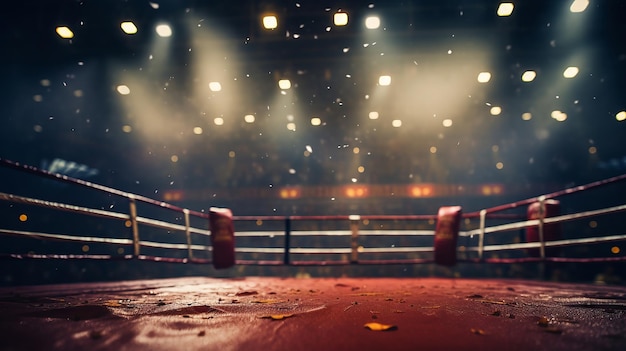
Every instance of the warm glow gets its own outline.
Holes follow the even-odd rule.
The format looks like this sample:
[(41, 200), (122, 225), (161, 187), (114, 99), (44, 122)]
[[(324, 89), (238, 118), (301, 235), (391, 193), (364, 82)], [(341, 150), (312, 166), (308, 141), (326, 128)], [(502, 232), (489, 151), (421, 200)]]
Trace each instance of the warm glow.
[(287, 123), (287, 129), (291, 131), (296, 131), (296, 124), (292, 122), (288, 122), (290, 123)]
[(126, 125), (122, 126), (122, 131), (126, 133), (131, 133), (132, 131), (132, 127), (129, 125)]
[(334, 14), (333, 19), (335, 25), (338, 26), (344, 26), (348, 24), (348, 14), (344, 12), (338, 12)]
[(499, 4), (499, 6), (497, 10), (497, 15), (501, 17), (505, 17), (511, 15), (514, 9), (514, 4), (510, 2), (504, 2)]
[(251, 114), (249, 114), (244, 116), (244, 121), (247, 123), (254, 123), (255, 121), (255, 116)]
[(380, 18), (376, 16), (368, 16), (365, 21), (365, 25), (367, 29), (376, 29), (380, 27)]
[(621, 250), (620, 249), (618, 246), (613, 246), (611, 249), (611, 253), (615, 254), (619, 254)]
[(389, 86), (391, 83), (391, 76), (385, 75), (379, 77), (379, 85), (384, 86)]
[(224, 119), (220, 117), (218, 117), (214, 119), (214, 124), (220, 126), (224, 124)]
[(481, 72), (478, 74), (477, 81), (480, 83), (486, 83), (490, 81), (491, 77), (491, 73), (489, 72)]
[(418, 186), (420, 185), (414, 185), (416, 186), (411, 186), (409, 191), (412, 196), (415, 197), (427, 197), (432, 196), (434, 191), (433, 190), (432, 186), (428, 185), (424, 185)]
[(573, 13), (579, 13), (585, 11), (589, 4), (589, 1), (587, 0), (574, 0), (571, 5), (570, 7), (570, 11)]
[(522, 119), (526, 121), (531, 120), (532, 118), (532, 114), (528, 112), (522, 114)]
[(201, 135), (203, 133), (203, 129), (200, 127), (194, 127), (193, 132), (193, 133), (197, 135)]
[(129, 21), (124, 21), (126, 22), (122, 22), (120, 26), (123, 31), (127, 34), (132, 35), (132, 34), (136, 34), (138, 30), (136, 26), (133, 22)]
[(453, 123), (454, 122), (450, 119), (445, 119), (442, 121), (442, 125), (445, 127), (451, 127)]
[(626, 111), (621, 111), (616, 114), (616, 120), (618, 121), (622, 121), (626, 120)]
[(594, 146), (592, 146), (588, 148), (589, 155), (590, 154), (596, 154), (597, 152), (597, 148)]
[(523, 82), (530, 82), (534, 80), (536, 76), (536, 72), (531, 70), (528, 70), (523, 73), (521, 78)]
[(156, 33), (161, 37), (169, 37), (172, 35), (172, 31), (169, 25), (165, 24), (159, 24), (161, 25), (157, 25), (155, 29)]
[(291, 84), (290, 80), (286, 79), (280, 79), (278, 83), (280, 89), (285, 90), (287, 90), (291, 88)]
[(574, 66), (569, 66), (571, 67), (567, 67), (563, 73), (563, 76), (566, 78), (574, 78), (579, 72), (579, 68)]
[(357, 168), (357, 172), (359, 173), (363, 173), (365, 172), (365, 168), (364, 166), (360, 166)]
[(19, 221), (24, 222), (25, 222), (29, 219), (28, 218), (26, 214), (21, 214), (19, 217)]
[(371, 111), (370, 113), (369, 111), (369, 119), (374, 120), (375, 120), (379, 118), (379, 113), (375, 111)]
[(128, 95), (130, 94), (130, 90), (128, 86), (124, 85), (118, 85), (116, 89), (119, 94), (124, 95)]
[(392, 126), (396, 128), (398, 128), (402, 126), (402, 121), (397, 119), (392, 121)]
[(353, 197), (363, 197), (367, 196), (367, 188), (363, 187), (347, 187), (345, 191), (345, 195), (352, 198)]
[(318, 117), (315, 117), (311, 118), (311, 125), (316, 126), (322, 125), (321, 124), (321, 119)]
[(431, 152), (429, 153), (435, 154), (437, 152), (437, 148), (435, 146), (431, 146), (429, 150)]
[(280, 197), (283, 198), (296, 198), (300, 196), (300, 190), (295, 188), (284, 188), (280, 190)]
[(273, 15), (268, 15), (263, 17), (263, 25), (265, 29), (274, 29), (278, 27), (277, 17)]
[(177, 155), (172, 155), (170, 158), (171, 162), (173, 163), (177, 163), (179, 159)]
[(220, 83), (218, 82), (210, 82), (209, 85), (210, 90), (214, 92), (217, 92), (222, 90), (222, 87)]
[(501, 107), (497, 106), (492, 106), (490, 110), (490, 114), (494, 116), (500, 115), (502, 111)]
[(499, 170), (504, 168), (504, 164), (501, 162), (497, 162), (496, 164), (496, 168), (499, 169)]
[(66, 39), (70, 39), (74, 37), (74, 33), (71, 30), (71, 29), (65, 26), (61, 26), (56, 28), (56, 33), (62, 38)]
[(558, 110), (554, 110), (553, 112), (552, 110), (551, 117), (554, 119), (560, 122), (562, 122), (566, 120), (567, 118), (567, 114), (563, 112)]

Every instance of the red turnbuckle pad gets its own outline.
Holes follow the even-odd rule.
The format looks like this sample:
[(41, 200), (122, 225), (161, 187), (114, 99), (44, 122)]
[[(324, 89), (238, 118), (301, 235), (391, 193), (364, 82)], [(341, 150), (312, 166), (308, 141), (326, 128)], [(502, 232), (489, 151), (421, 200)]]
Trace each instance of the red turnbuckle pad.
[(462, 210), (460, 206), (446, 206), (440, 208), (438, 212), (434, 243), (434, 259), (437, 264), (447, 266), (452, 266), (456, 264), (457, 260), (457, 241), (459, 234), (460, 223)]
[(212, 250), (212, 261), (215, 268), (220, 269), (232, 267), (235, 263), (235, 255), (234, 228), (231, 209), (211, 207), (209, 212), (210, 218), (209, 216), (211, 236)]

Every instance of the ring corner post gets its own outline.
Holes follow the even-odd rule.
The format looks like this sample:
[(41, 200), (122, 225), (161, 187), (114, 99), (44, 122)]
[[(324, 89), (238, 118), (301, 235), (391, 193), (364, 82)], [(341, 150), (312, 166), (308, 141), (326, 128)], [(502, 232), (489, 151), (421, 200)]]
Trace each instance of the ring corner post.
[(235, 265), (235, 247), (234, 228), (231, 209), (211, 207), (209, 213), (210, 233), (212, 248), (212, 258), (213, 266), (217, 269), (229, 268)]

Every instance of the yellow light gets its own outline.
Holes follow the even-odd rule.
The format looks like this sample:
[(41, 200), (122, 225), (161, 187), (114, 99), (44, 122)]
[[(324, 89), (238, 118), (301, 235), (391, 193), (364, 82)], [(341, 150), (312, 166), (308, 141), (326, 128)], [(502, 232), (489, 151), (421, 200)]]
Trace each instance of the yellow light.
[(19, 221), (21, 222), (25, 222), (29, 219), (28, 218), (26, 214), (21, 214), (19, 217)]
[(619, 247), (615, 246), (614, 245), (611, 249), (611, 253), (615, 254), (619, 254), (621, 250), (620, 249)]
[(523, 82), (530, 82), (534, 80), (536, 76), (536, 72), (531, 70), (528, 70), (523, 73), (521, 78)]
[(567, 114), (563, 112), (558, 110), (555, 110), (551, 112), (551, 117), (557, 121), (562, 122), (566, 120), (567, 118)]
[(354, 189), (350, 188), (349, 188), (347, 189), (346, 190), (346, 195), (349, 197), (353, 197), (355, 196), (355, 192)]
[(291, 131), (296, 131), (296, 124), (292, 122), (288, 122), (290, 123), (287, 123), (287, 129)]
[(574, 66), (569, 66), (571, 67), (568, 67), (564, 70), (563, 75), (566, 78), (574, 78), (579, 72), (579, 68)]
[(365, 167), (363, 166), (359, 166), (357, 169), (358, 173), (364, 173), (365, 171)]
[(224, 119), (220, 117), (218, 117), (214, 119), (214, 124), (220, 126), (224, 124)]
[(155, 28), (156, 33), (161, 37), (169, 37), (172, 35), (172, 31), (169, 25), (165, 24), (159, 24), (161, 25), (157, 25)]
[(525, 121), (527, 121), (532, 119), (532, 114), (528, 112), (522, 114), (522, 119)]
[(280, 89), (285, 90), (287, 90), (291, 88), (291, 84), (290, 80), (286, 79), (280, 79), (278, 83)]
[(262, 20), (264, 28), (272, 30), (272, 29), (276, 29), (278, 25), (277, 18), (276, 16), (272, 15), (265, 15)]
[(375, 120), (379, 118), (379, 113), (375, 111), (371, 111), (368, 116), (370, 120)]
[(445, 119), (442, 121), (442, 125), (445, 127), (451, 127), (453, 123), (454, 122), (450, 119)]
[(501, 17), (505, 17), (511, 15), (514, 9), (514, 4), (510, 2), (504, 2), (499, 4), (499, 6), (497, 10), (497, 15)]
[(172, 155), (170, 158), (171, 162), (176, 163), (177, 163), (179, 159), (177, 155)]
[(392, 126), (396, 128), (398, 128), (402, 126), (402, 121), (398, 119), (392, 121)]
[(88, 245), (83, 245), (82, 247), (82, 251), (86, 253), (86, 251), (87, 253), (90, 249)]
[(618, 121), (622, 121), (626, 120), (626, 111), (621, 111), (616, 114), (616, 120)]
[(504, 164), (501, 162), (497, 162), (496, 164), (496, 168), (500, 170), (504, 168)]
[(122, 131), (126, 133), (128, 133), (132, 132), (132, 127), (129, 125), (126, 125), (122, 126)]
[(130, 94), (130, 90), (128, 86), (124, 85), (118, 85), (116, 89), (119, 94), (124, 95), (128, 95)]
[(231, 150), (228, 154), (229, 158), (235, 158), (236, 156), (236, 152)]
[(203, 129), (200, 127), (194, 127), (193, 132), (193, 133), (197, 135), (201, 135), (203, 133)]
[(251, 114), (249, 114), (244, 116), (244, 121), (247, 123), (254, 123), (255, 121), (255, 116)]
[(597, 148), (594, 146), (592, 146), (588, 148), (589, 155), (590, 154), (596, 154), (597, 152)]
[(210, 82), (209, 85), (210, 90), (214, 92), (217, 92), (222, 90), (222, 87), (220, 83), (218, 82)]
[(376, 29), (380, 27), (380, 18), (377, 16), (368, 16), (365, 21), (365, 25), (367, 29)]
[(379, 85), (384, 86), (389, 86), (391, 83), (391, 76), (385, 75), (379, 77)]
[(483, 186), (481, 190), (482, 194), (487, 196), (492, 194), (492, 190), (490, 186)]
[(334, 14), (333, 19), (335, 25), (338, 26), (344, 26), (348, 24), (348, 14), (344, 12), (338, 12)]
[(589, 1), (587, 0), (574, 0), (571, 5), (570, 7), (570, 11), (573, 13), (579, 13), (585, 11), (589, 4)]
[(322, 125), (321, 124), (321, 119), (318, 117), (315, 117), (311, 118), (311, 125), (316, 126)]
[(412, 196), (417, 197), (418, 197), (422, 196), (422, 192), (421, 188), (420, 188), (416, 186), (414, 187), (412, 187), (411, 192)]
[(437, 152), (437, 148), (435, 146), (431, 146), (429, 150), (431, 154), (435, 154)]
[(502, 111), (501, 107), (497, 106), (492, 106), (490, 110), (490, 114), (494, 116), (500, 115)]
[(353, 153), (355, 154), (359, 154), (360, 152), (360, 148), (358, 147), (354, 147), (353, 149)]
[(56, 33), (62, 38), (66, 39), (70, 39), (74, 37), (74, 34), (69, 27), (63, 26), (61, 26), (56, 28)]
[(126, 22), (121, 22), (120, 26), (123, 31), (127, 34), (132, 35), (132, 34), (136, 34), (138, 30), (135, 24), (131, 21), (124, 21)]
[(490, 81), (491, 77), (491, 73), (489, 72), (481, 72), (478, 74), (477, 81), (480, 83), (486, 83)]

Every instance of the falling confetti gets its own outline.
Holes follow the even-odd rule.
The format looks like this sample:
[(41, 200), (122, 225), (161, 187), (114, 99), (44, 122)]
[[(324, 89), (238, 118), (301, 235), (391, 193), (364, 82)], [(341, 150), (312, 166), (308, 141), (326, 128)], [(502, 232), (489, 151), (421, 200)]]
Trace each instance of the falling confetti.
[(389, 331), (396, 330), (398, 329), (396, 325), (383, 324), (375, 322), (372, 322), (364, 324), (364, 327), (373, 331)]

